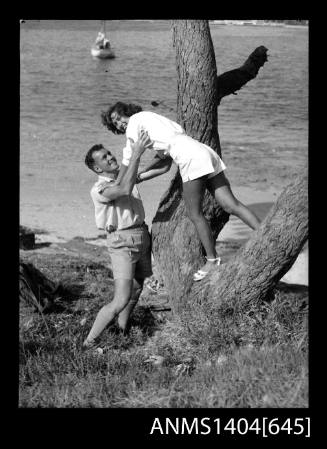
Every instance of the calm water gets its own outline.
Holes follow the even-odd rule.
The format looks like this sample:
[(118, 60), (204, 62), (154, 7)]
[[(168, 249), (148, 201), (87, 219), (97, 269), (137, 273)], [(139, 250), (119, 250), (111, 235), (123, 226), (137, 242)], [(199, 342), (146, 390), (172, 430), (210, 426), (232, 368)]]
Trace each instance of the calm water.
[[(143, 22), (139, 21), (107, 21), (107, 32), (117, 56), (114, 60), (101, 61), (91, 58), (90, 49), (99, 28), (99, 21), (28, 21), (21, 25), (21, 38), (20, 121), (21, 222), (28, 225), (47, 226), (68, 215), (69, 203), (77, 211), (73, 228), (77, 235), (88, 235), (94, 227), (89, 191), (94, 176), (84, 165), (85, 152), (94, 144), (101, 142), (114, 151), (120, 161), (125, 137), (112, 135), (101, 126), (99, 113), (109, 104), (118, 100), (131, 101), (175, 119), (176, 87), (175, 53), (172, 44), (170, 21)], [(210, 26), (219, 73), (238, 67), (257, 46), (264, 45), (269, 49), (269, 61), (260, 69), (259, 76), (235, 95), (225, 98), (219, 108), (219, 129), (224, 156), (228, 162), (228, 157), (236, 148), (246, 157), (255, 151), (274, 154), (282, 163), (293, 159), (295, 164), (304, 165), (307, 156), (308, 100), (308, 30), (304, 28), (225, 26)], [(157, 195), (161, 194), (167, 186), (167, 175), (156, 179)], [(43, 223), (36, 218), (47, 207), (47, 220)], [(158, 108), (153, 108), (150, 103), (154, 100), (162, 102)]]

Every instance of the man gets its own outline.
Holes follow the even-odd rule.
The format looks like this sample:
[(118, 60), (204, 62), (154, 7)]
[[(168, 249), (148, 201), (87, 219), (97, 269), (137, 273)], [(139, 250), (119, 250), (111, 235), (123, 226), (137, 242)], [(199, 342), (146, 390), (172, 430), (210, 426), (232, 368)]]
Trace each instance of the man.
[(114, 297), (112, 301), (101, 308), (86, 339), (83, 344), (83, 348), (91, 348), (96, 346), (96, 340), (105, 328), (109, 324), (118, 316), (118, 325), (122, 331), (126, 332), (130, 315), (137, 302), (142, 290), (144, 279), (152, 275), (150, 237), (147, 226), (144, 222), (145, 215), (143, 205), (137, 188), (135, 184), (137, 171), (141, 156), (147, 147), (152, 144), (146, 132), (142, 131), (136, 143), (132, 142), (133, 152), (130, 165), (118, 185), (115, 181), (119, 172), (119, 166), (115, 157), (101, 145), (94, 145), (88, 152), (85, 159), (86, 165), (100, 177), (91, 190), (91, 195), (95, 208), (95, 217), (97, 228), (107, 230), (107, 240), (114, 280)]

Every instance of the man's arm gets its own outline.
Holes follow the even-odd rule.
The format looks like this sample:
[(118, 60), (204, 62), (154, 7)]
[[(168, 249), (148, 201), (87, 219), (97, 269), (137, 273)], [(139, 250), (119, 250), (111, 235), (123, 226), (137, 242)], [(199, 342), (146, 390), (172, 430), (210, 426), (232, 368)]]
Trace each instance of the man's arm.
[[(129, 133), (129, 136), (126, 143), (125, 147), (123, 150), (123, 157), (118, 176), (115, 181), (115, 184), (120, 184), (121, 180), (124, 176), (127, 170), (132, 152), (132, 145), (131, 143), (135, 137), (136, 140), (139, 132), (136, 127), (132, 125), (132, 129)], [(153, 146), (153, 143), (150, 139), (149, 142), (146, 146), (146, 148)], [(149, 169), (148, 167), (146, 170)]]
[(146, 132), (142, 131), (139, 138), (136, 143), (132, 142), (133, 153), (132, 154), (129, 165), (126, 170), (125, 174), (121, 180), (120, 184), (112, 186), (110, 184), (101, 191), (101, 195), (111, 201), (123, 196), (130, 195), (135, 184), (137, 171), (139, 165), (140, 159), (147, 146), (148, 146), (149, 140), (148, 134)]
[(115, 184), (119, 184), (121, 180), (126, 172), (128, 168), (128, 166), (123, 164), (121, 164), (119, 173), (115, 181)]

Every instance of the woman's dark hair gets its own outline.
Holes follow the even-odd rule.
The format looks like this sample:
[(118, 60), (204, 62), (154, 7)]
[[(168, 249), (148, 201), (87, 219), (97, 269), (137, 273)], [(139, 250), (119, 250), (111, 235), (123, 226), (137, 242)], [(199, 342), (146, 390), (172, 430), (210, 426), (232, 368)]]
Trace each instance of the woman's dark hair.
[(124, 132), (117, 129), (112, 122), (111, 116), (113, 112), (117, 112), (119, 115), (123, 115), (129, 117), (137, 113), (142, 111), (142, 107), (138, 105), (133, 104), (129, 104), (121, 102), (117, 102), (117, 103), (109, 107), (107, 111), (103, 111), (101, 114), (101, 119), (102, 123), (107, 129), (111, 131), (115, 134), (124, 134)]
[(93, 146), (88, 150), (88, 151), (85, 158), (85, 163), (89, 169), (90, 168), (93, 172), (94, 170), (94, 163), (93, 154), (103, 148), (104, 148), (102, 144), (97, 144)]

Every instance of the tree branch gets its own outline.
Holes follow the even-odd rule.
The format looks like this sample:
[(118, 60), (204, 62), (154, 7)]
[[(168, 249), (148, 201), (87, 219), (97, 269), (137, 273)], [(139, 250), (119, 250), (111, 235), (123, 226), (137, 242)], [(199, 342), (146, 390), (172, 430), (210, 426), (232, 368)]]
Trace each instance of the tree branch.
[(263, 46), (259, 46), (253, 51), (245, 62), (241, 67), (226, 72), (217, 77), (218, 105), (220, 104), (222, 98), (231, 94), (235, 94), (236, 91), (241, 89), (248, 81), (255, 78), (259, 70), (264, 64), (268, 60), (267, 53), (268, 49)]

